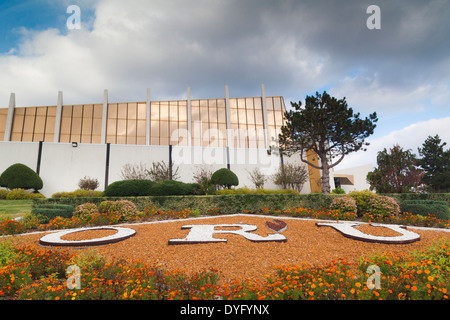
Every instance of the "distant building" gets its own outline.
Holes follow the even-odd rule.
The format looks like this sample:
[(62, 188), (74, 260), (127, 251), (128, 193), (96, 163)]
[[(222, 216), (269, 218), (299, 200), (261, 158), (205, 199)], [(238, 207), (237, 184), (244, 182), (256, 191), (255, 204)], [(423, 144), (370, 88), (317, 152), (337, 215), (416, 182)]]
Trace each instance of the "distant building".
[(369, 190), (370, 186), (366, 179), (368, 173), (374, 170), (373, 166), (369, 164), (340, 170), (333, 171), (331, 174), (332, 180), (334, 183), (334, 188), (340, 187), (347, 193), (355, 191)]
[[(13, 163), (23, 163), (36, 170), (44, 182), (43, 195), (50, 196), (57, 191), (72, 191), (77, 189), (78, 180), (86, 176), (98, 179), (102, 189), (108, 184), (121, 179), (121, 171), (124, 165), (142, 163), (150, 166), (153, 161), (171, 161), (178, 167), (181, 181), (192, 182), (194, 172), (204, 165), (213, 171), (219, 168), (228, 167), (236, 173), (240, 180), (240, 186), (254, 187), (249, 178), (249, 172), (258, 166), (267, 176), (273, 174), (281, 164), (279, 155), (268, 153), (269, 147), (276, 147), (279, 130), (284, 123), (285, 106), (283, 96), (266, 96), (263, 84), (261, 97), (231, 98), (226, 87), (224, 97), (215, 99), (191, 99), (189, 87), (186, 99), (171, 101), (152, 101), (148, 88), (146, 101), (136, 102), (108, 102), (108, 90), (104, 91), (103, 103), (64, 105), (62, 92), (58, 93), (57, 105), (51, 106), (27, 107), (15, 107), (15, 93), (11, 94), (9, 108), (0, 108), (0, 173)], [(309, 166), (310, 181), (303, 188), (303, 193), (320, 191), (320, 171)], [(299, 161), (299, 156), (283, 157), (286, 162)], [(267, 181), (265, 188), (276, 188), (272, 181)]]

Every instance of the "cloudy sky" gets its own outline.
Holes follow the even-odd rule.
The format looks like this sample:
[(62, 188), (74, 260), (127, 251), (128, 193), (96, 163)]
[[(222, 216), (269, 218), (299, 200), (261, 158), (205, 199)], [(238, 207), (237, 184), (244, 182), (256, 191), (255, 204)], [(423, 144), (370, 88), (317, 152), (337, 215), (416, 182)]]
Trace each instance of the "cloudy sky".
[[(438, 135), (450, 144), (450, 14), (450, 0), (387, 0), (306, 1), (292, 0), (132, 0), (127, 1), (111, 0), (27, 0), (23, 1), (1, 1), (0, 9), (0, 107), (7, 107), (10, 93), (15, 91), (17, 106), (56, 105), (57, 91), (64, 91), (64, 104), (97, 103), (103, 101), (103, 89), (108, 89), (110, 101), (145, 101), (147, 87), (152, 89), (152, 99), (164, 100), (186, 98), (186, 87), (190, 85), (193, 98), (215, 98), (224, 96), (224, 86), (229, 84), (231, 97), (259, 96), (264, 82), (267, 95), (282, 95), (288, 108), (291, 101), (304, 101), (306, 96), (325, 91), (338, 98), (346, 97), (348, 104), (363, 116), (376, 111), (380, 120), (366, 152), (359, 152), (347, 157), (337, 169), (366, 164), (376, 164), (376, 153), (397, 143), (416, 152), (428, 135)], [(380, 29), (368, 29), (367, 20), (372, 21), (372, 12), (366, 13), (370, 4), (380, 7)], [(66, 10), (71, 4), (80, 7), (80, 29), (68, 29), (66, 21), (74, 22), (72, 12)]]

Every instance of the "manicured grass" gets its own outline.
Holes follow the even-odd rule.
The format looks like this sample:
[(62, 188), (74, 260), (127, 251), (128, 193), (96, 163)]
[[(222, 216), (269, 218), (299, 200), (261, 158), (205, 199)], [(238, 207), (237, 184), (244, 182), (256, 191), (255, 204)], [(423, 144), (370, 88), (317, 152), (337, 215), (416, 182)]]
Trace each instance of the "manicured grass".
[(32, 207), (32, 200), (0, 200), (0, 215), (7, 215), (8, 217), (13, 218), (20, 217), (31, 211)]

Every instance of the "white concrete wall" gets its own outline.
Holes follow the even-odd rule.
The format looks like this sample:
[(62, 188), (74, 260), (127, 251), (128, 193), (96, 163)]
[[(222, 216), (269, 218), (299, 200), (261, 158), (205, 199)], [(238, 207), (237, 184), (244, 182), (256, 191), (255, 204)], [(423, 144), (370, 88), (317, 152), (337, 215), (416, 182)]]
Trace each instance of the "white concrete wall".
[(374, 170), (374, 167), (369, 164), (368, 165), (364, 165), (341, 170), (336, 170), (330, 174), (331, 180), (332, 189), (335, 189), (334, 182), (334, 174), (339, 174), (354, 175), (354, 185), (341, 185), (341, 188), (347, 193), (355, 191), (369, 190), (370, 184), (366, 180), (367, 175), (369, 172)]
[[(40, 175), (44, 183), (41, 193), (48, 197), (57, 192), (78, 190), (78, 181), (85, 176), (98, 179), (99, 183), (99, 190), (104, 190), (105, 180), (107, 144), (85, 144), (79, 143), (77, 148), (68, 143), (52, 143), (44, 142), (42, 151)], [(178, 168), (179, 180), (185, 182), (194, 182), (193, 175), (203, 166), (208, 168), (213, 172), (218, 169), (227, 167), (227, 157), (226, 148), (174, 147), (172, 151), (172, 160)], [(126, 163), (135, 164), (143, 163), (150, 169), (152, 162), (163, 161), (169, 164), (169, 146), (153, 146), (115, 145), (111, 144), (108, 183), (121, 180), (121, 171)], [(237, 174), (240, 182), (239, 187), (255, 188), (248, 174), (256, 167), (260, 168), (263, 173), (269, 177), (276, 172), (280, 164), (280, 157), (274, 154), (268, 155), (266, 149), (230, 149), (230, 169)], [(15, 142), (0, 142), (0, 173), (14, 163), (22, 163), (36, 171), (39, 143)], [(265, 184), (265, 188), (275, 189), (278, 187), (269, 179)], [(302, 192), (306, 193), (310, 191), (309, 182), (306, 182)], [(283, 159), (286, 163), (299, 160), (294, 157)]]

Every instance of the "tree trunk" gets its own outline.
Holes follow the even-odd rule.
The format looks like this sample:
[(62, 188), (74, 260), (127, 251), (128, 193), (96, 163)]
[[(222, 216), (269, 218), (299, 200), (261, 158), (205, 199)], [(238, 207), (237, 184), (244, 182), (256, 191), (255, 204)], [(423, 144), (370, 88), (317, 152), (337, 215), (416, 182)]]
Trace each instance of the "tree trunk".
[(321, 157), (322, 174), (321, 178), (322, 188), (322, 193), (325, 194), (329, 194), (330, 192), (329, 173), (329, 166), (325, 155), (324, 157)]

